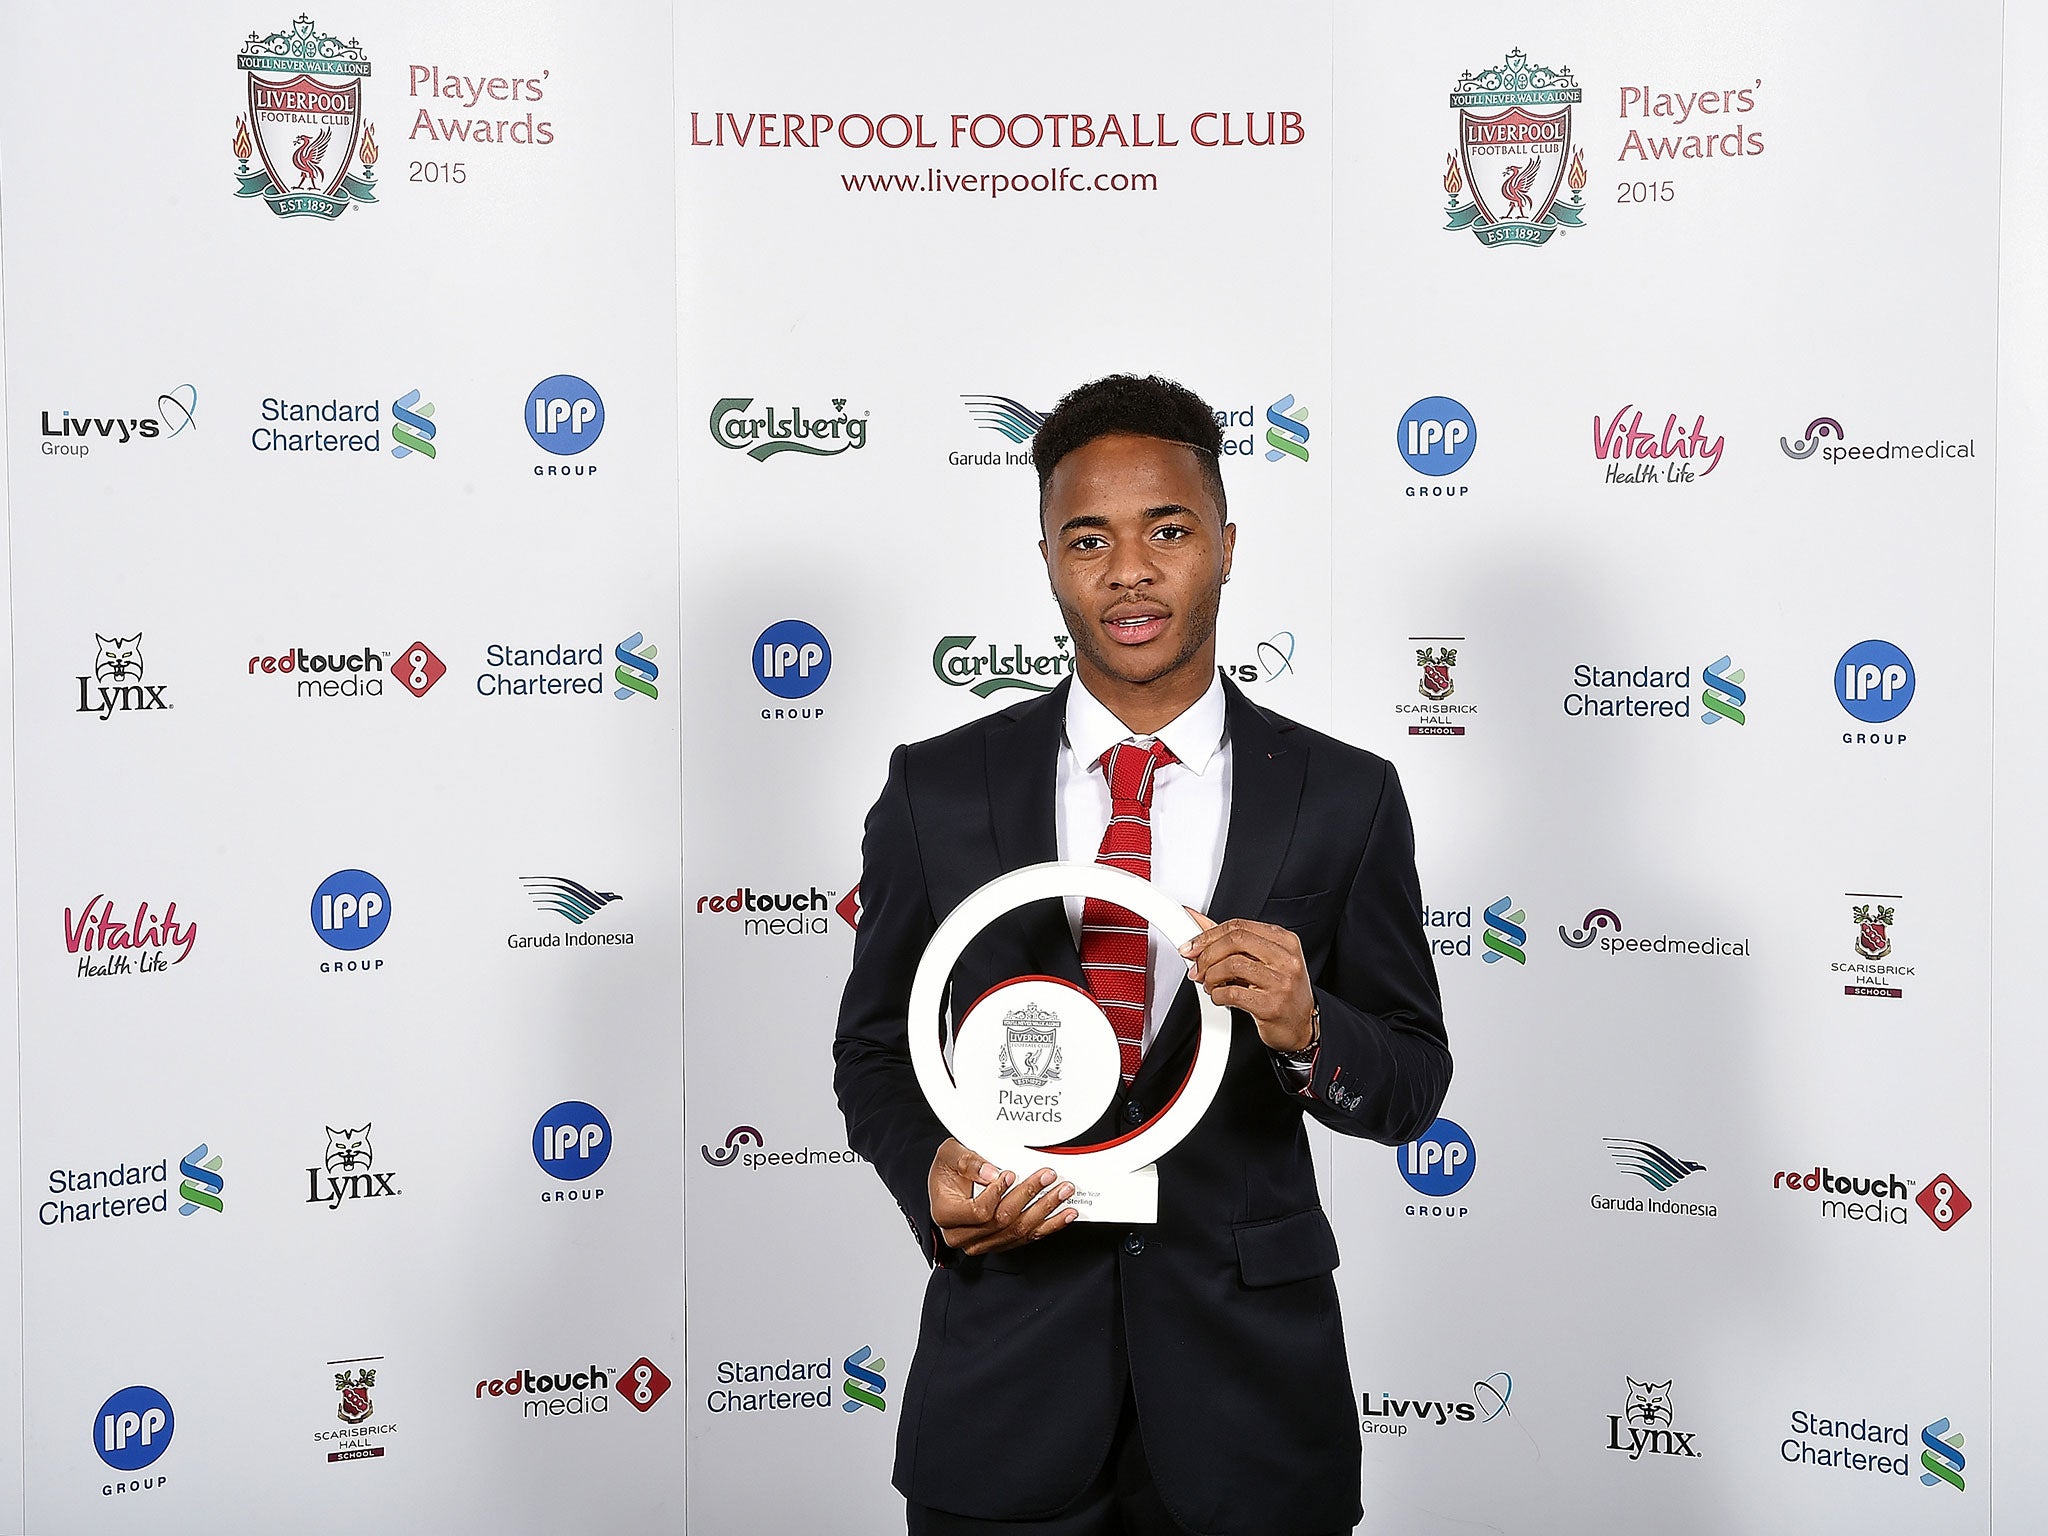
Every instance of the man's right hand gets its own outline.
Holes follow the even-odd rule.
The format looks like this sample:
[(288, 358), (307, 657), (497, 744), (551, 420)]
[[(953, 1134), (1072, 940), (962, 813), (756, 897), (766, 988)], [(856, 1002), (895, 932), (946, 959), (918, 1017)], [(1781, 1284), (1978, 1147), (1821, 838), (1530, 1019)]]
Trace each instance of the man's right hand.
[(927, 1179), (933, 1221), (947, 1245), (963, 1253), (978, 1256), (1016, 1248), (1070, 1225), (1079, 1218), (1077, 1210), (1059, 1208), (1075, 1192), (1071, 1183), (1057, 1183), (1049, 1167), (1021, 1180), (949, 1137), (937, 1150)]

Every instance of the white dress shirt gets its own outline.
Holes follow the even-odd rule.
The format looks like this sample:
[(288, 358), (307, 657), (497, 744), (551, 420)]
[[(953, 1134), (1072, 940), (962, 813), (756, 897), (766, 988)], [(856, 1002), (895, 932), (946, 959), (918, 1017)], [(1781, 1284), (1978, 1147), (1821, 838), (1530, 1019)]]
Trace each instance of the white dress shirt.
[[(1218, 674), (1200, 699), (1155, 734), (1180, 761), (1158, 768), (1151, 797), (1152, 882), (1181, 904), (1206, 914), (1213, 898), (1224, 854), (1230, 812), (1232, 764), (1223, 687)], [(1057, 763), (1057, 856), (1063, 860), (1094, 862), (1112, 814), (1107, 774), (1096, 764), (1106, 751), (1124, 741), (1147, 747), (1156, 737), (1135, 734), (1085, 688), (1077, 674), (1072, 681), (1066, 708), (1064, 743)], [(1148, 942), (1149, 976), (1143, 1043), (1148, 1049), (1189, 969), (1175, 948), (1154, 929)], [(1064, 904), (1077, 947), (1080, 941), (1083, 899), (1069, 896)]]

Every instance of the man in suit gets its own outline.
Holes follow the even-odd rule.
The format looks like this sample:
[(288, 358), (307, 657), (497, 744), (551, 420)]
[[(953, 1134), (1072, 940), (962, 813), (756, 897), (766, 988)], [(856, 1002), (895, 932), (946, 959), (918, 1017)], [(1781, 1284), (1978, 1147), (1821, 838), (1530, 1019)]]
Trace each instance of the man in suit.
[[(1452, 1071), (1413, 859), (1411, 822), (1391, 764), (1254, 706), (1215, 666), (1215, 621), (1233, 555), (1214, 414), (1190, 391), (1161, 379), (1112, 376), (1072, 392), (1034, 438), (1044, 561), (1075, 650), (1075, 675), (1052, 692), (893, 754), (885, 789), (866, 822), (861, 921), (835, 1039), (836, 1087), (852, 1147), (877, 1168), (933, 1267), (902, 1411), (894, 1478), (914, 1536), (1324, 1536), (1359, 1519), (1359, 1433), (1334, 1282), (1338, 1248), (1319, 1199), (1304, 1119), (1394, 1145), (1414, 1138), (1434, 1120)], [(950, 995), (965, 1000), (1025, 974), (1060, 976), (1095, 995), (1118, 1033), (1123, 1087), (1081, 1146), (1149, 1124), (1187, 1076), (1198, 1032), (1194, 985), (1232, 1011), (1232, 1045), (1218, 1095), (1191, 1135), (1160, 1160), (1156, 1224), (1080, 1223), (1050, 1171), (1001, 1170), (949, 1136), (918, 1089), (907, 1031), (945, 1029), (946, 1021), (905, 1017), (916, 967), (939, 921), (999, 873), (1055, 858), (1102, 861), (1147, 876), (1203, 919), (1204, 931), (1180, 951), (1123, 910), (1094, 900), (1030, 905), (991, 925), (961, 955)]]

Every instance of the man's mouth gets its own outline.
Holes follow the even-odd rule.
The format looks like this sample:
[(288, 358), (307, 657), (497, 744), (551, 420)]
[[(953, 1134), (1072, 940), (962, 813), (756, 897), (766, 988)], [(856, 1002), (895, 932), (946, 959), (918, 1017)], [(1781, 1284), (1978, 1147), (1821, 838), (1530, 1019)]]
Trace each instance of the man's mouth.
[(1104, 627), (1111, 638), (1120, 645), (1133, 646), (1144, 644), (1157, 637), (1164, 629), (1170, 617), (1167, 613), (1146, 609), (1120, 612), (1104, 619)]

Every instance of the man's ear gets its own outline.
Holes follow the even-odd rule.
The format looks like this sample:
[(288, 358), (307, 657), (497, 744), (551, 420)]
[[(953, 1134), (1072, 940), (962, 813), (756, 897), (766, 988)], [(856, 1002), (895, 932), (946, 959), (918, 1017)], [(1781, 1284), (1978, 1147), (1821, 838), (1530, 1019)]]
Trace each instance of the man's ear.
[(1234, 556), (1235, 537), (1237, 532), (1235, 524), (1226, 522), (1223, 529), (1223, 580), (1227, 581), (1230, 575)]

